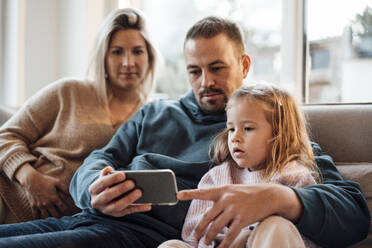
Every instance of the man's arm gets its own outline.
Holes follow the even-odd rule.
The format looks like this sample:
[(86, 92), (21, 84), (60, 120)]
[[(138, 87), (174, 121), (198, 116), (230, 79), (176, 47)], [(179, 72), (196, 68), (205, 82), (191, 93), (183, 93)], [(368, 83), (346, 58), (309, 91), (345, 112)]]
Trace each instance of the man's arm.
[(313, 148), (316, 157), (316, 161), (321, 172), (324, 181), (322, 184), (314, 185), (303, 188), (293, 188), (300, 200), (303, 207), (303, 211), (301, 217), (298, 222), (297, 226), (301, 233), (325, 247), (331, 246), (336, 247), (341, 247), (350, 245), (364, 239), (367, 235), (370, 223), (370, 215), (366, 201), (361, 191), (359, 184), (343, 179), (329, 156), (323, 154), (319, 146), (314, 143)]
[[(117, 209), (123, 207), (121, 199), (116, 200), (116, 207), (110, 206), (103, 206), (107, 203), (131, 189), (131, 184), (125, 180), (125, 173), (109, 173), (115, 170), (125, 169), (132, 159), (134, 155), (138, 140), (138, 136), (140, 128), (141, 113), (139, 113), (129, 121), (120, 127), (116, 133), (107, 145), (101, 149), (93, 152), (86, 158), (83, 164), (75, 173), (71, 181), (70, 188), (71, 195), (78, 207), (82, 209), (97, 209), (104, 213), (116, 216), (122, 210)], [(134, 201), (140, 197), (134, 192), (134, 196), (130, 196), (126, 197), (126, 203)], [(104, 169), (110, 165), (111, 169)]]

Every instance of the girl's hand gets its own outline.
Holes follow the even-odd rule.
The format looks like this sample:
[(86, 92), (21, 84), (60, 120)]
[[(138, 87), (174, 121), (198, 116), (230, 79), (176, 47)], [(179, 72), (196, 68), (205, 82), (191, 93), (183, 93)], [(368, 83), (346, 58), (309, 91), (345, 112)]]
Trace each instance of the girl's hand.
[(24, 188), (26, 192), (26, 194), (31, 206), (36, 213), (39, 213), (39, 218), (56, 217), (60, 217), (66, 214), (68, 214), (69, 210), (66, 204), (62, 200), (59, 194), (64, 194), (69, 195), (68, 186), (62, 184), (60, 180), (43, 174), (34, 169), (29, 163), (25, 164), (16, 171), (15, 177)]

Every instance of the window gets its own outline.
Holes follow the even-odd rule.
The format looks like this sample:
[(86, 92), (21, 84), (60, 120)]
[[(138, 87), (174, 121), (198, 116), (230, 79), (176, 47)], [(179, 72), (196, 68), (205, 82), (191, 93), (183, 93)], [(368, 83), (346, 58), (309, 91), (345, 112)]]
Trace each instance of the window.
[(311, 68), (309, 72), (309, 103), (369, 102), (372, 102), (372, 80), (372, 0), (355, 0), (351, 1), (345, 0), (312, 0), (307, 2), (309, 51)]
[[(32, 1), (28, 5), (22, 1), (2, 0), (0, 6), (0, 91), (0, 104), (11, 106), (19, 106), (29, 97), (48, 83), (65, 76), (84, 77), (85, 65), (85, 58), (96, 30), (107, 12), (117, 7), (135, 7), (141, 9), (148, 18), (149, 30), (155, 44), (164, 56), (164, 66), (158, 77), (156, 89), (157, 97), (174, 99), (185, 93), (189, 88), (183, 56), (183, 40), (189, 27), (198, 20), (209, 15), (216, 15), (229, 18), (239, 23), (245, 34), (247, 52), (252, 60), (252, 65), (246, 81), (266, 81), (277, 82), (282, 86), (290, 90), (298, 99), (303, 100), (307, 97), (309, 103), (368, 102), (372, 102), (371, 86), (372, 70), (372, 0), (236, 0), (156, 0), (121, 0), (99, 1), (86, 5), (79, 1), (43, 1)], [(59, 18), (52, 22), (46, 22), (50, 13)], [(305, 37), (308, 37), (308, 57), (305, 57)], [(65, 37), (71, 37), (71, 31), (74, 37), (74, 42)], [(40, 32), (46, 33), (40, 40)]]
[(279, 82), (280, 76), (280, 55), (279, 57), (281, 38), (281, 1), (273, 0), (264, 0), (260, 1), (252, 0), (221, 0), (217, 1), (213, 0), (157, 0), (127, 1), (119, 1), (119, 7), (124, 7), (131, 6), (140, 8), (145, 14), (148, 20), (148, 26), (150, 34), (155, 44), (163, 55), (165, 64), (162, 70), (158, 76), (156, 92), (158, 97), (174, 99), (185, 93), (190, 87), (187, 79), (186, 70), (183, 53), (183, 42), (189, 27), (202, 18), (211, 15), (215, 15), (231, 19), (239, 23), (245, 36), (246, 49), (252, 60), (252, 65), (246, 81), (258, 81), (262, 80), (275, 82)]
[[(175, 98), (182, 94), (189, 88), (184, 67), (182, 48), (183, 41), (186, 31), (191, 24), (203, 17), (209, 15), (217, 15), (229, 18), (239, 23), (243, 29), (246, 37), (247, 53), (251, 56), (252, 64), (247, 81), (267, 81), (278, 82), (304, 101), (306, 95), (308, 103), (371, 102), (372, 98), (370, 82), (372, 77), (372, 40), (371, 8), (372, 0), (306, 0), (298, 1), (284, 0), (280, 1), (270, 0), (261, 1), (247, 0), (223, 0), (219, 1), (207, 0), (200, 1), (180, 0), (176, 2), (171, 0), (161, 0), (157, 1), (145, 0), (140, 1), (130, 0), (121, 0), (122, 6), (126, 3), (142, 9), (145, 13), (149, 20), (151, 34), (165, 58), (165, 69), (159, 77), (157, 88), (162, 97)], [(308, 39), (309, 56), (305, 57), (302, 40), (306, 34)], [(307, 27), (301, 25), (303, 20)], [(309, 87), (303, 86), (307, 82)]]
[(311, 52), (311, 59), (312, 57), (311, 64), (311, 68), (314, 70), (324, 69), (328, 69), (330, 65), (330, 53), (329, 49), (325, 48), (320, 48), (322, 49), (312, 49)]

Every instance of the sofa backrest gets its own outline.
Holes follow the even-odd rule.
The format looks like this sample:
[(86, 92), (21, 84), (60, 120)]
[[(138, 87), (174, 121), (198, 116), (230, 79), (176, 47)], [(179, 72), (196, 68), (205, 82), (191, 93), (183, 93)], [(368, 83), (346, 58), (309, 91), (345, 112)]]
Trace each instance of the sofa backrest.
[[(324, 105), (305, 105), (301, 107), (308, 121), (310, 132), (311, 140), (319, 143), (324, 152), (330, 155), (336, 163), (351, 163), (365, 162), (372, 163), (372, 103), (370, 104)], [(0, 105), (0, 127), (15, 112)]]
[[(367, 202), (369, 210), (372, 214), (372, 103), (368, 104), (354, 104), (332, 105), (306, 105), (301, 107), (307, 118), (311, 135), (311, 139), (321, 145), (324, 153), (328, 154), (333, 158), (338, 169), (344, 178), (359, 183)], [(370, 225), (370, 230), (367, 238), (352, 247), (356, 248), (361, 248), (372, 247), (372, 230)]]
[(323, 151), (331, 156), (336, 163), (361, 162), (368, 162), (372, 163), (372, 104), (346, 104), (341, 105), (309, 105), (301, 106), (309, 123), (311, 136), (311, 140), (312, 140), (320, 144)]
[(0, 126), (8, 120), (14, 112), (14, 111), (11, 110), (2, 106), (0, 106)]

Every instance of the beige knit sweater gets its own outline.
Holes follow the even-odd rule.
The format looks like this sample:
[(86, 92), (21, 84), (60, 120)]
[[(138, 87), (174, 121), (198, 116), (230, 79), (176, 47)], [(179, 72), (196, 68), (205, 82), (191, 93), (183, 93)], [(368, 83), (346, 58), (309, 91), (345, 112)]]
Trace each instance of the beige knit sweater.
[[(25, 221), (38, 218), (37, 214), (32, 211), (23, 188), (15, 179), (14, 174), (19, 167), (27, 162), (40, 172), (60, 179), (68, 186), (73, 174), (90, 152), (104, 146), (116, 132), (116, 128), (111, 125), (109, 116), (98, 100), (96, 91), (92, 84), (77, 80), (69, 79), (62, 79), (47, 86), (27, 101), (21, 109), (8, 121), (0, 129), (0, 195), (14, 215), (21, 221)], [(77, 212), (78, 210), (73, 203), (71, 196), (66, 201), (70, 208)]]

